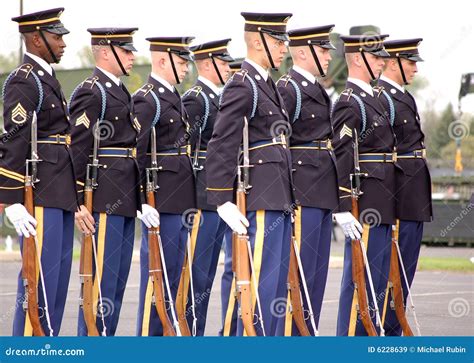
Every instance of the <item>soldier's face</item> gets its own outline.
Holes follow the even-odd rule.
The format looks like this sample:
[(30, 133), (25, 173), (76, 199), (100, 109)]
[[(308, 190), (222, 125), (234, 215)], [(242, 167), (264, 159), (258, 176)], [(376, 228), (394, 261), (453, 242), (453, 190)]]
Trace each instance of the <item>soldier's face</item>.
[[(329, 62), (331, 61), (332, 57), (331, 57), (329, 49), (318, 47), (320, 46), (313, 46), (316, 52), (316, 54), (318, 58), (322, 68), (325, 74), (326, 74), (329, 67)], [(315, 62), (313, 61), (315, 69), (315, 73), (316, 75), (320, 75), (320, 73)]]
[(372, 54), (368, 53), (367, 55), (366, 53), (367, 60), (373, 72), (375, 77), (379, 76), (383, 70), (385, 63), (384, 58), (376, 56)]
[[(65, 50), (66, 45), (63, 39), (63, 35), (54, 34), (44, 31), (43, 33), (52, 51), (56, 58), (58, 63), (59, 63), (64, 53), (64, 48)], [(54, 60), (49, 51), (46, 45), (39, 35), (37, 35), (41, 38), (42, 48), (41, 52), (44, 59), (48, 61), (48, 63), (54, 63)]]
[[(174, 54), (173, 53), (173, 58), (176, 69), (180, 82), (183, 81), (186, 76), (188, 72), (188, 61)], [(173, 78), (171, 79), (174, 79), (174, 75)], [(172, 68), (171, 71), (172, 73)]]
[(279, 67), (283, 61), (284, 57), (287, 52), (287, 48), (286, 44), (283, 40), (279, 40), (270, 36), (266, 34), (265, 35), (264, 34), (265, 38), (266, 39), (270, 54), (271, 54), (274, 64), (276, 68), (280, 68)]
[[(227, 81), (230, 76), (231, 73), (230, 70), (229, 62), (224, 61), (216, 58), (215, 61), (218, 69), (224, 81)], [(217, 81), (219, 81), (218, 78)]]
[[(128, 73), (132, 70), (134, 61), (134, 57), (135, 57), (133, 52), (119, 47), (114, 47), (119, 58), (126, 72)], [(118, 74), (122, 74), (119, 66), (117, 63), (117, 68)], [(113, 55), (111, 55), (112, 59), (114, 59)]]
[(405, 75), (408, 84), (412, 83), (413, 80), (417, 72), (417, 64), (415, 61), (411, 61), (407, 59), (401, 59), (402, 65)]

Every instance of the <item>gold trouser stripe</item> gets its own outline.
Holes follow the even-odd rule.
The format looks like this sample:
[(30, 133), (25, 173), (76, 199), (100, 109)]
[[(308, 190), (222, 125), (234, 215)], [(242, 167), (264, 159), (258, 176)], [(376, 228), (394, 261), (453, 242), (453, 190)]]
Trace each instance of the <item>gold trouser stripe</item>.
[(198, 210), (194, 217), (192, 229), (191, 236), (189, 237), (191, 242), (191, 257), (187, 256), (187, 245), (186, 250), (184, 262), (184, 269), (183, 274), (184, 272), (183, 281), (183, 301), (187, 301), (190, 281), (190, 272), (188, 266), (189, 263), (187, 258), (191, 258), (191, 264), (193, 261), (195, 247), (196, 245), (199, 228), (202, 211)]
[[(299, 205), (295, 211), (295, 232), (296, 242), (300, 251), (301, 251), (302, 229), (302, 207)], [(290, 298), (290, 294), (288, 291), (287, 302), (287, 311), (285, 321), (285, 336), (292, 336), (292, 331), (293, 323), (292, 315), (289, 308), (291, 302)], [(291, 245), (290, 248), (294, 248)]]
[[(357, 312), (356, 305), (358, 300), (356, 292), (354, 288), (351, 310), (349, 328), (348, 332), (348, 336), (354, 336), (355, 334), (357, 318)], [(365, 243), (366, 249), (367, 252), (370, 230), (370, 225), (368, 224), (363, 224), (363, 226), (362, 241)]]
[[(39, 248), (38, 255), (41, 260), (43, 242), (44, 224), (44, 207), (35, 207), (34, 216), (37, 222), (37, 226), (36, 229)], [(26, 311), (24, 331), (24, 336), (33, 336), (33, 331), (32, 326), (30, 321), (28, 313)], [(36, 261), (36, 279), (38, 282), (39, 276), (39, 261)]]
[(256, 291), (258, 291), (259, 279), (261, 270), (263, 253), (264, 238), (265, 228), (265, 210), (257, 210), (256, 213), (256, 233), (254, 247), (253, 256), (249, 256), (254, 259), (253, 260), (255, 276), (256, 286), (253, 285), (253, 277), (251, 280), (252, 304), (255, 312), (256, 300)]
[(92, 296), (96, 299), (93, 302), (94, 307), (96, 307), (99, 300), (99, 295), (98, 290), (99, 286), (98, 284), (102, 282), (97, 280), (100, 273), (101, 279), (103, 275), (104, 252), (105, 250), (106, 224), (107, 224), (107, 213), (100, 213), (99, 217), (99, 221), (98, 238), (96, 242), (97, 246), (97, 257), (98, 261), (97, 261), (99, 273), (96, 271), (94, 279), (93, 292)]
[(235, 278), (233, 278), (231, 288), (229, 294), (228, 304), (225, 317), (223, 333), (223, 336), (230, 336), (230, 331), (232, 324), (232, 318), (235, 306)]
[(147, 336), (149, 335), (149, 331), (150, 319), (152, 303), (153, 289), (153, 285), (150, 277), (148, 277), (147, 287), (146, 289), (144, 305), (143, 318), (142, 323), (141, 336)]

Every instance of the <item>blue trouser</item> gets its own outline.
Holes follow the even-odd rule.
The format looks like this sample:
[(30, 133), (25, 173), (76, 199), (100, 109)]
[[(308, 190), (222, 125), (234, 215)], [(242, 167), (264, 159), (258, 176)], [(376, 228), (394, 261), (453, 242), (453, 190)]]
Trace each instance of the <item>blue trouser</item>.
[[(400, 220), (399, 226), (398, 241), (403, 262), (409, 286), (411, 286), (416, 270), (420, 250), (423, 231), (423, 222)], [(399, 336), (403, 333), (395, 313), (395, 310), (390, 309), (390, 296), (386, 301), (384, 308), (385, 314), (381, 317), (384, 323), (385, 335)], [(402, 270), (400, 267), (400, 275), (405, 307), (408, 294), (408, 292)]]
[[(44, 275), (45, 287), (51, 324), (54, 335), (59, 335), (66, 299), (71, 269), (74, 231), (74, 213), (55, 208), (35, 207), (35, 217), (38, 223), (36, 228), (41, 257), (41, 263)], [(18, 283), (13, 330), (13, 336), (32, 336), (31, 324), (22, 307), (25, 296), (21, 270), (18, 277)], [(43, 291), (38, 273), (38, 300), (41, 314), (42, 309), (45, 305), (43, 295)], [(44, 331), (46, 335), (50, 334), (46, 321), (46, 317), (43, 313), (40, 319)], [(23, 239), (20, 237), (20, 245), (23, 246)]]
[[(365, 223), (362, 238), (367, 249), (367, 256), (372, 275), (374, 289), (378, 307), (381, 315), (385, 297), (390, 265), (391, 245), (391, 225), (383, 224), (371, 227)], [(356, 308), (357, 304), (357, 296), (352, 279), (352, 261), (351, 242), (350, 238), (346, 238), (345, 245), (343, 274), (342, 278), (337, 327), (337, 336), (350, 335), (367, 335), (360, 319)], [(375, 306), (371, 295), (369, 282), (366, 277), (366, 284), (369, 307), (373, 308)], [(375, 314), (371, 314), (372, 320), (376, 327)]]
[[(295, 216), (295, 235), (298, 246), (300, 252), (300, 256), (307, 285), (309, 297), (314, 315), (316, 327), (318, 327), (323, 298), (328, 274), (330, 249), (332, 226), (332, 210), (307, 207), (298, 207)], [(289, 309), (287, 307), (287, 313), (285, 321), (285, 336), (295, 336), (300, 335)], [(300, 289), (303, 300), (303, 308), (308, 311), (308, 303), (302, 284), (300, 284)], [(306, 322), (310, 333), (315, 334), (309, 318)]]
[[(196, 331), (196, 336), (204, 336), (208, 306), (212, 287), (217, 267), (218, 261), (223, 239), (226, 234), (230, 235), (230, 229), (224, 221), (219, 216), (217, 212), (211, 211), (199, 210), (194, 217), (191, 235), (193, 286), (195, 299)], [(193, 317), (191, 311), (192, 299), (188, 298), (187, 315), (188, 325), (191, 327), (193, 323)]]
[[(279, 321), (285, 319), (285, 314), (288, 270), (291, 232), (291, 216), (283, 211), (270, 211), (260, 210), (255, 212), (248, 212), (247, 217), (251, 226), (247, 229), (253, 255), (253, 262), (255, 270), (255, 278), (257, 282), (262, 311), (262, 317), (266, 336), (283, 335), (283, 331), (278, 331)], [(224, 320), (223, 335), (230, 335), (232, 328), (232, 318), (235, 314), (236, 304), (234, 297), (235, 283), (231, 278), (230, 288), (226, 287), (227, 291), (222, 291), (223, 297), (227, 294), (227, 308), (224, 314)], [(243, 336), (244, 332), (242, 321), (237, 318), (236, 335)], [(255, 325), (257, 335), (263, 335), (260, 322)], [(259, 315), (255, 297), (253, 295), (254, 313)], [(251, 283), (253, 284), (253, 277)]]
[[(133, 251), (135, 224), (135, 218), (115, 215), (109, 215), (105, 213), (92, 213), (96, 224), (96, 229), (95, 238), (97, 249), (97, 263), (100, 274), (95, 269), (95, 263), (93, 263), (94, 271), (94, 277), (93, 296), (95, 300), (94, 305), (99, 304), (99, 282), (102, 296), (102, 308), (107, 336), (114, 336), (118, 325), (120, 312), (125, 289), (130, 269)], [(81, 307), (79, 310), (78, 335), (83, 336), (87, 335), (87, 328), (84, 319)], [(97, 308), (96, 323), (99, 333), (103, 332), (102, 313)]]
[(232, 269), (232, 231), (226, 234), (224, 247), (225, 249), (224, 270), (221, 281), (221, 300), (222, 328), (219, 332), (219, 335), (224, 336), (235, 336), (237, 327), (237, 304), (235, 300), (235, 288), (234, 275)]
[[(186, 251), (186, 245), (189, 233), (188, 228), (183, 223), (181, 214), (176, 214), (160, 213), (160, 234), (168, 278), (173, 302), (176, 302), (176, 298)], [(152, 303), (153, 291), (152, 281), (149, 276), (148, 231), (146, 226), (142, 223), (142, 239), (140, 253), (140, 280), (139, 303), (137, 325), (137, 336), (163, 336), (163, 328), (155, 307)], [(169, 312), (171, 323), (173, 321), (170, 312)], [(165, 296), (167, 296), (166, 286), (164, 288), (165, 292)]]

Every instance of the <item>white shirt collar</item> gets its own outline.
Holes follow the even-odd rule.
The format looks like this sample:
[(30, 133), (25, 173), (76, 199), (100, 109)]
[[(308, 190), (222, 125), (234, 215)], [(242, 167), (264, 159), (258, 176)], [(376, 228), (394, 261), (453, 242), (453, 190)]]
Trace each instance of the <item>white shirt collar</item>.
[(28, 52), (25, 52), (25, 55), (29, 56), (31, 58), (37, 63), (46, 71), (52, 76), (52, 72), (53, 70), (50, 64), (49, 64), (43, 59), (39, 57), (38, 56)]
[(300, 74), (301, 75), (309, 81), (310, 83), (315, 84), (316, 82), (316, 78), (311, 73), (304, 69), (296, 65), (293, 65), (293, 70)]
[(255, 68), (260, 75), (261, 75), (265, 82), (267, 81), (269, 75), (267, 70), (260, 65), (253, 61), (247, 58), (245, 58), (245, 62), (249, 63), (251, 66)]
[(400, 85), (396, 82), (389, 78), (383, 75), (380, 78), (380, 80), (382, 80), (390, 84), (401, 92), (404, 93), (405, 93), (405, 89), (404, 87)]
[(172, 85), (167, 81), (158, 75), (152, 72), (151, 74), (150, 74), (152, 78), (159, 82), (167, 88), (170, 92), (174, 93), (174, 86)]
[(120, 79), (111, 73), (107, 71), (100, 67), (96, 66), (96, 68), (97, 68), (102, 72), (118, 86), (120, 86)]
[(200, 75), (198, 76), (198, 80), (205, 84), (208, 87), (217, 95), (219, 95), (220, 91), (220, 89), (212, 82), (206, 78)]
[(356, 78), (349, 77), (347, 80), (347, 82), (349, 82), (353, 83), (358, 86), (368, 94), (372, 96), (373, 97), (374, 95), (373, 90), (370, 84), (366, 82)]

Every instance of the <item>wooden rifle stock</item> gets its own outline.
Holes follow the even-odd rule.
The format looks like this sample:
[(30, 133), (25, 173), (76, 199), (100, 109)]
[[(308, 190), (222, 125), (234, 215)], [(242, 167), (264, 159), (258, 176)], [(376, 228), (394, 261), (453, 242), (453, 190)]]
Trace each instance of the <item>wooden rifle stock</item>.
[[(368, 302), (366, 282), (365, 281), (365, 271), (363, 254), (361, 244), (359, 240), (355, 239), (351, 241), (352, 263), (352, 276), (354, 287), (357, 293), (357, 298), (359, 310), (359, 316), (366, 331), (369, 336), (378, 336), (377, 332), (371, 318)], [(358, 199), (353, 194), (352, 199), (352, 213), (357, 220), (359, 219)], [(374, 305), (378, 302), (374, 301)]]
[[(159, 245), (161, 242), (159, 236), (159, 227), (152, 227), (148, 229), (149, 266), (149, 275), (152, 281), (153, 285), (154, 303), (159, 317), (163, 327), (163, 336), (176, 336), (176, 333), (170, 320), (166, 310), (163, 276), (163, 269), (161, 261), (161, 255)], [(147, 190), (147, 202), (150, 206), (155, 207), (155, 198), (153, 190)]]
[[(81, 293), (80, 304), (82, 308), (88, 336), (100, 336), (96, 325), (96, 317), (93, 290), (93, 238), (92, 234), (84, 234), (81, 249), (80, 263)], [(91, 183), (86, 183), (84, 190), (84, 204), (87, 210), (92, 214), (93, 204), (93, 189)]]
[(397, 247), (396, 248), (397, 231), (392, 229), (391, 257), (390, 262), (389, 283), (391, 295), (393, 300), (390, 303), (390, 308), (395, 309), (395, 313), (398, 320), (402, 329), (404, 336), (412, 336), (414, 335), (410, 327), (406, 317), (405, 307), (403, 297), (403, 292), (401, 284), (400, 268), (399, 265)]
[[(37, 260), (37, 254), (34, 236), (27, 237), (29, 238), (23, 237), (22, 256), (22, 276), (25, 292), (25, 296), (23, 304), (23, 308), (26, 309), (32, 328), (34, 336), (45, 336), (45, 334), (40, 321), (38, 309), (38, 281), (36, 276), (37, 264), (41, 262)], [(24, 204), (27, 211), (30, 215), (34, 216), (33, 189), (32, 177), (26, 176), (25, 180), (24, 195)]]

